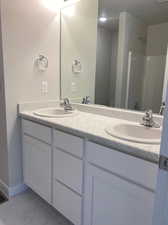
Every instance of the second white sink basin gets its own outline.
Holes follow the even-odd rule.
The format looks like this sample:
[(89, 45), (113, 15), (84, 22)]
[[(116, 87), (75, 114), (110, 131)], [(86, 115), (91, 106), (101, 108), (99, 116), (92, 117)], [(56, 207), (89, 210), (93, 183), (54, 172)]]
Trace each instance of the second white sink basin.
[(144, 126), (137, 123), (122, 123), (118, 124), (113, 126), (113, 124), (105, 129), (108, 134), (117, 138), (122, 139), (128, 141), (139, 143), (148, 144), (160, 144), (161, 138), (161, 128), (149, 128)]
[(35, 115), (42, 117), (54, 118), (69, 117), (77, 115), (78, 111), (77, 110), (69, 111), (65, 111), (64, 108), (59, 108), (59, 107), (57, 108), (48, 108), (40, 109), (34, 112)]

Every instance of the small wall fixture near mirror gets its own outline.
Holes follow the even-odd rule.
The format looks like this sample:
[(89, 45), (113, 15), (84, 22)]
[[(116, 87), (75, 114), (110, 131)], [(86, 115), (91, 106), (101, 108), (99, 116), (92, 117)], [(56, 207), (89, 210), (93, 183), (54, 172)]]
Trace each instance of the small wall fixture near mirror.
[[(62, 22), (61, 27), (61, 65), (62, 97), (68, 97), (76, 99), (83, 99), (84, 96), (91, 96), (91, 103), (102, 105), (133, 110), (138, 110), (143, 111), (149, 109), (156, 113), (160, 113), (160, 108), (165, 100), (165, 91), (167, 86), (168, 76), (168, 61), (167, 57), (168, 41), (168, 1), (163, 2), (150, 0), (141, 0), (141, 7), (139, 7), (139, 0), (134, 1), (124, 0), (126, 1), (110, 0), (82, 0), (76, 6), (76, 15), (72, 18), (65, 18), (62, 8), (61, 18)], [(66, 76), (71, 71), (67, 69), (74, 58), (80, 58), (82, 62), (84, 76), (75, 77), (74, 75)], [(76, 92), (72, 92), (72, 82), (76, 84)]]
[(81, 60), (74, 60), (72, 64), (72, 72), (75, 74), (80, 74), (82, 71), (82, 65), (80, 61)]
[(48, 66), (48, 58), (45, 56), (40, 54), (35, 61), (35, 63), (39, 71), (43, 72), (47, 70)]

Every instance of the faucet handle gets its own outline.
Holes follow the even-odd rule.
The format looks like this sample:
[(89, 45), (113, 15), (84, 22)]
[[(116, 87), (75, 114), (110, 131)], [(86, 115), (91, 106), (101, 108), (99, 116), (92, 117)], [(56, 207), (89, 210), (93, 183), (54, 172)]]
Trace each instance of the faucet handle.
[(69, 105), (70, 104), (70, 100), (68, 98), (64, 98), (64, 103), (65, 105)]
[(153, 118), (153, 112), (150, 108), (150, 110), (145, 111), (145, 117), (149, 118)]
[(166, 106), (165, 102), (162, 102), (159, 113), (161, 115), (163, 115), (165, 110)]
[(89, 104), (91, 100), (90, 101), (90, 96), (87, 96), (83, 98), (82, 103), (83, 104)]
[(64, 110), (67, 111), (73, 111), (74, 109), (72, 105), (70, 104), (70, 100), (68, 98), (64, 98), (64, 104), (63, 102)]
[(142, 125), (146, 126), (144, 127), (149, 127), (160, 128), (160, 125), (155, 122), (153, 116), (153, 111), (151, 110), (147, 110), (146, 112), (145, 110), (145, 114), (142, 119), (143, 120)]

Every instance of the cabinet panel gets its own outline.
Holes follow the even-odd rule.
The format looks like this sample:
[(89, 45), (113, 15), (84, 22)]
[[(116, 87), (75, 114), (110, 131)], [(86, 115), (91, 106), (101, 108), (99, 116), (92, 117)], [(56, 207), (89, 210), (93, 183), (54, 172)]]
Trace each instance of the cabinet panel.
[(23, 141), (23, 152), (24, 178), (24, 182), (31, 188), (47, 201), (51, 203), (51, 148), (50, 146), (25, 135), (24, 134)]
[(83, 157), (83, 139), (66, 133), (56, 130), (54, 132), (54, 146), (64, 150), (72, 154), (81, 158)]
[(135, 182), (153, 190), (155, 190), (156, 184), (157, 173), (158, 169), (158, 165), (126, 154), (120, 152), (97, 144), (91, 142), (87, 142), (87, 155), (88, 161), (103, 168), (112, 172)]
[(97, 168), (89, 165), (87, 173), (88, 175), (86, 181), (86, 187), (85, 206), (84, 225), (132, 225), (140, 225), (144, 224), (147, 225), (152, 225), (152, 218), (154, 198), (154, 193), (150, 191), (120, 178)]
[(51, 144), (51, 128), (44, 126), (34, 122), (32, 122), (28, 120), (22, 120), (23, 133), (39, 139), (49, 144)]
[(82, 192), (82, 181), (83, 173), (82, 175), (83, 169), (82, 160), (76, 158), (68, 154), (56, 149), (54, 149), (54, 177), (75, 191), (81, 194)]
[(58, 182), (56, 180), (54, 183), (54, 207), (60, 212), (75, 225), (81, 225), (81, 209), (82, 201), (81, 197), (76, 194)]

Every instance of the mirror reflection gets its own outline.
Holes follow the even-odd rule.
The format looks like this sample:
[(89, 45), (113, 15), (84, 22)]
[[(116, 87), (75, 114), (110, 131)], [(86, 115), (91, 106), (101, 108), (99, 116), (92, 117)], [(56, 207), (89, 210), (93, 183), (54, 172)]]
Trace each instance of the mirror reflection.
[(90, 7), (86, 8), (79, 3), (74, 6), (73, 11), (73, 16), (67, 16), (68, 8), (62, 9), (61, 56), (61, 91), (62, 98), (67, 97), (74, 99), (80, 103), (85, 96), (90, 96), (90, 102), (95, 104), (134, 110), (143, 110), (152, 109), (154, 113), (159, 113), (162, 105), (165, 100), (165, 92), (168, 78), (165, 75), (167, 57), (168, 39), (168, 4), (163, 3), (158, 0), (140, 0), (127, 0), (123, 1), (115, 0), (93, 0)]

